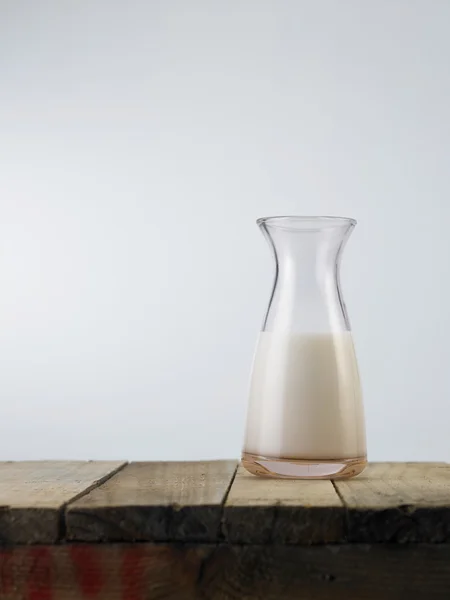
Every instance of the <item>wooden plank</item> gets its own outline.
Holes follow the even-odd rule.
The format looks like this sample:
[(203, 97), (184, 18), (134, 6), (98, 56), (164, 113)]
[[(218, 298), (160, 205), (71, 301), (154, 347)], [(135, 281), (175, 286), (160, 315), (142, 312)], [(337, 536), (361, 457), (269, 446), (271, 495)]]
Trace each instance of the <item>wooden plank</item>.
[(116, 461), (85, 462), (81, 461), (26, 461), (22, 462), (0, 462), (0, 544), (27, 543), (54, 543), (59, 539), (62, 510), (65, 504), (104, 480), (119, 469), (125, 463)]
[(42, 600), (181, 600), (279, 600), (448, 600), (450, 593), (450, 544), (421, 545), (407, 545), (377, 544), (373, 545), (287, 546), (274, 545), (264, 546), (194, 545), (125, 544), (74, 544), (54, 546), (20, 546), (0, 551), (0, 599), (5, 600), (37, 599)]
[(295, 544), (311, 544), (341, 541), (344, 537), (345, 509), (331, 482), (325, 480), (309, 481), (263, 478), (252, 476), (240, 465), (230, 490), (225, 506), (223, 519), (225, 536), (230, 542), (250, 544), (276, 543)]
[(448, 599), (450, 595), (449, 545), (369, 545), (345, 544), (347, 545), (285, 546), (281, 545), (222, 547), (217, 548), (203, 566), (199, 583), (199, 597), (220, 600), (331, 600), (423, 600)]
[(105, 600), (194, 600), (196, 596), (196, 586), (204, 556), (210, 553), (210, 549), (194, 548), (179, 548), (160, 545), (142, 544), (129, 545), (89, 544), (73, 544), (56, 546), (20, 546), (0, 551), (0, 599), (5, 600)]
[(103, 485), (69, 506), (66, 512), (67, 539), (79, 541), (217, 541), (220, 537), (220, 525), (224, 499), (237, 465), (236, 461), (211, 461), (207, 462), (183, 462), (131, 463)]
[(444, 462), (430, 462), (404, 461), (402, 462), (370, 462), (363, 473), (356, 479), (343, 480), (343, 482), (353, 481), (359, 479), (371, 478), (376, 479), (386, 478), (393, 479), (395, 478), (400, 479), (415, 477), (421, 474), (424, 468), (429, 469), (444, 467), (448, 466), (448, 463)]
[(369, 466), (360, 477), (351, 480), (335, 482), (336, 488), (347, 508), (348, 538), (350, 542), (450, 542), (450, 465), (443, 463), (377, 463)]

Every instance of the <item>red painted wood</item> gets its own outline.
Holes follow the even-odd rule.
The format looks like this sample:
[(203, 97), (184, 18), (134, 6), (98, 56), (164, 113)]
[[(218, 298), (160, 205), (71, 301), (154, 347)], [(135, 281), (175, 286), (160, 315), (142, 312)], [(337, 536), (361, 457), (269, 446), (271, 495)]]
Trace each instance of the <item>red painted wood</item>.
[(14, 556), (12, 550), (6, 551), (0, 549), (0, 598), (5, 595), (13, 591), (14, 586), (13, 567), (13, 560)]
[(28, 551), (28, 556), (30, 560), (30, 566), (27, 578), (27, 600), (53, 600), (52, 589), (52, 555), (50, 549), (46, 547), (31, 547)]
[(98, 545), (90, 544), (63, 544), (52, 546), (20, 546), (13, 548), (2, 547), (0, 557), (0, 600), (95, 600), (146, 600), (166, 597), (176, 600), (183, 598), (195, 598), (198, 574), (203, 554), (201, 550), (149, 544)]
[(142, 546), (138, 546), (134, 547), (127, 547), (123, 552), (121, 570), (122, 596), (123, 600), (144, 600), (144, 584), (142, 576), (143, 572), (142, 567), (142, 562), (145, 552)]
[(79, 588), (83, 598), (89, 599), (98, 597), (104, 585), (104, 580), (101, 563), (95, 547), (78, 545), (69, 548), (69, 552), (74, 566)]

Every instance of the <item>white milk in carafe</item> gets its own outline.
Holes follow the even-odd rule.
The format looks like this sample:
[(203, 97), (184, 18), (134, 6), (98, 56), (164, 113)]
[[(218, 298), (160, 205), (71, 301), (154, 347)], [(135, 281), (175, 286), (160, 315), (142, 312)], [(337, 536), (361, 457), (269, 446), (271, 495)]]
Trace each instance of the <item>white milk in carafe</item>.
[(360, 383), (351, 332), (341, 332), (334, 334), (299, 334), (262, 332), (259, 339), (253, 365), (244, 449), (246, 453), (265, 457), (299, 459), (346, 459), (366, 456), (364, 418)]

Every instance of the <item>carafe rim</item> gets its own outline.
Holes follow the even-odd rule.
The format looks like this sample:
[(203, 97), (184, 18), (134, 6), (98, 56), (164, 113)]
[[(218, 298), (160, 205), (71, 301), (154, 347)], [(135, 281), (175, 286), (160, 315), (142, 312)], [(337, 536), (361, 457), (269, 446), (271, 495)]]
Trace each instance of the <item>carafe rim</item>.
[(267, 226), (290, 230), (300, 231), (315, 231), (333, 228), (352, 227), (356, 226), (357, 222), (354, 218), (338, 216), (311, 216), (289, 215), (283, 216), (270, 216), (258, 218), (256, 222), (259, 227)]

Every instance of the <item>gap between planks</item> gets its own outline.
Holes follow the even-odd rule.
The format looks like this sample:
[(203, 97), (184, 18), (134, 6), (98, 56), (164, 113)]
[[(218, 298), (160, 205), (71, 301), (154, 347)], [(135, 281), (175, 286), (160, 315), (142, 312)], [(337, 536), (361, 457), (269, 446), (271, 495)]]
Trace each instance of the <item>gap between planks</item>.
[(126, 467), (130, 463), (127, 461), (124, 462), (101, 478), (93, 483), (84, 490), (78, 493), (73, 497), (61, 505), (59, 513), (58, 538), (57, 543), (65, 542), (66, 538), (66, 511), (68, 506), (102, 485)]
[(66, 508), (66, 538), (72, 542), (148, 541), (159, 542), (170, 541), (215, 542), (219, 540), (224, 507), (236, 473), (237, 460), (222, 460), (218, 461), (165, 461), (152, 463), (144, 462), (131, 463), (115, 477)]
[(224, 495), (221, 505), (220, 519), (219, 523), (218, 540), (225, 540), (226, 536), (225, 519), (225, 505), (227, 501), (229, 494), (235, 480), (240, 464), (239, 460), (236, 465), (227, 488)]
[(344, 504), (329, 480), (294, 480), (263, 477), (256, 477), (250, 474), (240, 465), (224, 506), (224, 536), (229, 542), (239, 544), (299, 544), (333, 543), (342, 541), (344, 537)]

